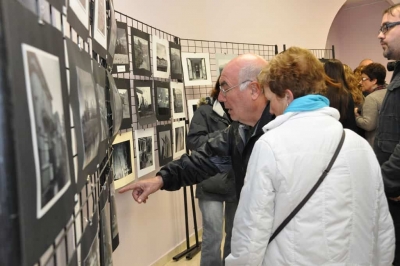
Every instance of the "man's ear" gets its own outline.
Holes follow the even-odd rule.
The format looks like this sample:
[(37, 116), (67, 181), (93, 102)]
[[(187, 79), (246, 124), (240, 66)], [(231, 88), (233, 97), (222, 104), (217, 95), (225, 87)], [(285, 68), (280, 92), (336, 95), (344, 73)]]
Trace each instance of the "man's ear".
[(251, 91), (252, 99), (257, 99), (262, 93), (263, 95), (263, 91), (259, 83), (257, 82), (253, 82), (251, 85)]

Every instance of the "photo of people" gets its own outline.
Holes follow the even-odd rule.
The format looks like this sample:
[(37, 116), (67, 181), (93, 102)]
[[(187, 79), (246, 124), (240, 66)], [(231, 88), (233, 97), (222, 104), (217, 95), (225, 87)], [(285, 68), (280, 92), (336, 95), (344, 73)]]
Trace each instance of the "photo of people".
[(78, 67), (76, 67), (77, 76), (78, 82), (77, 86), (79, 98), (79, 111), (81, 120), (81, 124), (84, 148), (84, 152), (83, 169), (95, 158), (97, 154), (100, 141), (100, 118), (97, 109), (97, 102), (94, 87), (94, 83), (93, 79), (92, 74)]
[(37, 218), (41, 217), (48, 211), (67, 189), (71, 182), (71, 175), (69, 167), (69, 163), (66, 134), (65, 121), (61, 82), (59, 58), (53, 55), (26, 44), (22, 44), (23, 59), (26, 88), (30, 118), (30, 128), (32, 137), (33, 153), (35, 164), (36, 172), (31, 174), (36, 175), (37, 185)]

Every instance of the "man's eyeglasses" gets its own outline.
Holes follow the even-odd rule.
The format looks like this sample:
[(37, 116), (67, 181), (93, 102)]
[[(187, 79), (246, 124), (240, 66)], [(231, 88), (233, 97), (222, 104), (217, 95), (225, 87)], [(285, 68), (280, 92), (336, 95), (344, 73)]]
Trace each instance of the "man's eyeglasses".
[(225, 97), (227, 93), (228, 92), (236, 87), (241, 85), (247, 82), (252, 82), (252, 80), (246, 80), (238, 84), (233, 86), (226, 89), (223, 88), (224, 85), (226, 85), (226, 83), (222, 85), (219, 85), (220, 90), (223, 94)]
[(370, 79), (366, 77), (362, 77), (361, 80), (362, 81), (370, 80)]
[(397, 25), (400, 25), (400, 21), (396, 21), (398, 22), (386, 23), (385, 23), (380, 27), (379, 32), (383, 32), (381, 33), (386, 34), (389, 30)]

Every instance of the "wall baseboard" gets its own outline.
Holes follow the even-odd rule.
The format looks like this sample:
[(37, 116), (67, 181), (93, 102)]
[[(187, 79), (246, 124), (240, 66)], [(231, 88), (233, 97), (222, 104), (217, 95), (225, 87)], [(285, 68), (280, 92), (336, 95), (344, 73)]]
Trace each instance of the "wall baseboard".
[[(171, 250), (162, 257), (152, 264), (150, 265), (153, 266), (163, 266), (169, 262), (172, 261), (174, 256), (175, 256), (186, 249), (186, 240), (184, 241), (176, 247)], [(190, 243), (192, 246), (195, 242), (195, 234), (193, 233), (190, 237)], [(201, 241), (201, 238), (203, 230), (202, 228), (198, 230), (199, 241)], [(186, 259), (184, 258), (180, 259), (182, 260)]]

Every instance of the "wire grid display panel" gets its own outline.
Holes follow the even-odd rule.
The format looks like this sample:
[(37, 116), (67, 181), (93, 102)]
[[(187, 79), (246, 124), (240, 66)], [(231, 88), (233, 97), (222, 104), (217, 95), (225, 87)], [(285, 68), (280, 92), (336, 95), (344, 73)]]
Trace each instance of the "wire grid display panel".
[(317, 58), (322, 59), (335, 59), (334, 53), (334, 49), (333, 48), (331, 49), (309, 49)]
[[(168, 82), (173, 81), (177, 82), (178, 81), (168, 78), (162, 78), (154, 77), (153, 69), (151, 70), (152, 74), (150, 77), (135, 74), (132, 69), (133, 69), (132, 45), (131, 40), (132, 33), (131, 32), (131, 27), (137, 29), (150, 35), (150, 62), (152, 62), (153, 58), (152, 35), (154, 35), (161, 39), (164, 39), (170, 42), (176, 42), (180, 39), (178, 37), (154, 27), (142, 22), (137, 20), (118, 11), (115, 11), (116, 20), (127, 24), (128, 29), (128, 33), (129, 61), (129, 73), (121, 73), (113, 74), (114, 78), (129, 79), (130, 81), (131, 99), (132, 127), (133, 128), (129, 129), (121, 130), (124, 132), (134, 130), (150, 128), (154, 127), (155, 130), (157, 125), (163, 125), (170, 124), (174, 120), (171, 113), (171, 119), (166, 121), (158, 121), (154, 123), (150, 124), (144, 125), (139, 124), (137, 118), (135, 97), (134, 92), (134, 80), (142, 80), (159, 81)], [(158, 151), (158, 146), (157, 133), (154, 129), (154, 152)], [(155, 103), (155, 95), (154, 82), (153, 85), (153, 103)], [(136, 157), (136, 147), (134, 147), (135, 159)], [(170, 97), (170, 104), (172, 104), (171, 99), (173, 97)], [(135, 139), (132, 140), (135, 146)], [(158, 156), (155, 152), (155, 158)], [(177, 121), (180, 119), (176, 119)], [(156, 170), (158, 169), (156, 166)]]
[[(68, 265), (72, 255), (81, 257), (80, 250), (81, 237), (88, 225), (92, 223), (91, 219), (94, 213), (98, 211), (99, 196), (101, 191), (100, 186), (100, 175), (111, 167), (111, 150), (109, 146), (107, 155), (94, 173), (87, 176), (86, 182), (81, 191), (75, 194), (75, 203), (74, 210), (71, 214), (71, 217), (67, 223), (61, 230), (53, 242), (36, 262), (35, 266), (54, 265)], [(31, 0), (37, 8), (34, 14), (37, 15), (39, 24), (47, 23), (63, 33), (64, 39), (68, 38), (78, 45), (80, 49), (86, 52), (100, 64), (106, 67), (105, 59), (98, 56), (92, 49), (91, 25), (93, 20), (92, 16), (90, 17), (89, 36), (86, 42), (83, 40), (67, 21), (66, 9), (62, 11), (57, 9), (45, 0)], [(111, 130), (110, 124), (112, 124), (111, 108), (109, 98), (106, 97), (108, 124), (109, 130)], [(73, 149), (72, 159), (69, 161), (74, 164), (74, 176), (78, 174), (76, 161), (78, 156), (77, 149)], [(71, 119), (71, 134), (75, 134), (75, 129), (71, 107), (70, 105)], [(69, 80), (69, 67), (68, 58), (66, 58), (66, 64), (67, 80)], [(93, 6), (93, 1), (90, 0), (88, 5)], [(107, 20), (110, 16), (108, 10)], [(69, 90), (69, 81), (67, 81)]]
[(218, 67), (216, 57), (217, 54), (234, 55), (240, 55), (249, 53), (258, 55), (269, 61), (278, 53), (277, 45), (254, 44), (246, 43), (223, 42), (217, 41), (198, 40), (190, 39), (180, 39), (181, 45), (182, 53), (186, 52), (193, 53), (208, 53), (209, 55), (212, 80), (213, 85), (205, 86), (185, 86), (185, 91), (187, 99), (198, 99), (209, 96), (212, 89), (218, 78), (218, 73), (217, 69)]

